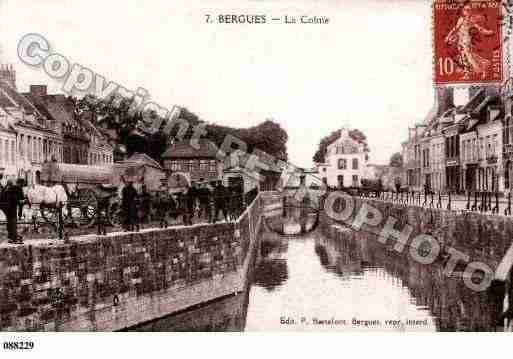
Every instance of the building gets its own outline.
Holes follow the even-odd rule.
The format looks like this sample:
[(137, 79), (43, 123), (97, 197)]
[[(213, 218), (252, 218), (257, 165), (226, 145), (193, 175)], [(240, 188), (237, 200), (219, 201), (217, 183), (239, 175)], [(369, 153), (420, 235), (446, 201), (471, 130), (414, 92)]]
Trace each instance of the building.
[(406, 183), (406, 173), (403, 167), (398, 167), (387, 165), (377, 165), (373, 164), (368, 166), (373, 169), (368, 173), (373, 175), (367, 178), (373, 181), (381, 181), (384, 190), (391, 191), (396, 191), (396, 184), (399, 184), (402, 188)]
[(112, 146), (106, 144), (100, 133), (89, 121), (77, 117), (75, 111), (75, 104), (73, 100), (63, 95), (48, 95), (46, 85), (34, 85), (30, 87), (30, 92), (22, 94), (16, 88), (16, 73), (12, 66), (1, 65), (0, 70), (0, 172), (4, 178), (24, 178), (28, 184), (39, 183), (43, 163), (52, 161), (79, 164), (93, 163), (90, 159), (96, 154), (98, 159), (95, 163), (99, 165), (113, 162)]
[(316, 164), (317, 171), (322, 180), (327, 186), (340, 188), (345, 187), (360, 187), (362, 179), (367, 177), (368, 152), (365, 143), (351, 137), (347, 128), (340, 129), (340, 137), (327, 146), (325, 157), (325, 163), (320, 163)]
[[(10, 176), (24, 178), (29, 185), (36, 182), (41, 172), (41, 164), (48, 158), (54, 158), (59, 161), (62, 157), (62, 138), (55, 130), (44, 114), (28, 99), (16, 90), (16, 78), (15, 71), (10, 67), (2, 66), (0, 73), (0, 103), (6, 119), (10, 123), (10, 127), (16, 132), (16, 138), (14, 145), (16, 174), (7, 174)], [(12, 138), (8, 147), (12, 152), (13, 148)]]
[(1, 174), (0, 183), (4, 186), (8, 179), (14, 180), (18, 176), (18, 172), (16, 164), (16, 141), (17, 133), (13, 125), (14, 121), (10, 116), (11, 115), (2, 108), (0, 102), (0, 176)]
[[(410, 189), (422, 190), (428, 186), (431, 190), (445, 192), (486, 191), (502, 192), (510, 187), (511, 179), (507, 152), (511, 141), (505, 128), (511, 123), (505, 113), (504, 104), (495, 87), (472, 88), (468, 90), (469, 99), (465, 105), (456, 107), (451, 101), (452, 89), (436, 89), (435, 96), (440, 99), (435, 101), (435, 106), (424, 122), (415, 127), (413, 136), (410, 128), (408, 140), (402, 144), (407, 173), (407, 183)], [(503, 137), (506, 141), (503, 146)]]
[(74, 100), (61, 94), (57, 94), (51, 95), (47, 94), (47, 85), (31, 85), (29, 93), (24, 94), (45, 116), (48, 122), (62, 138), (62, 163), (79, 164), (102, 165), (114, 162), (113, 147), (107, 141), (105, 137), (89, 120), (87, 114), (78, 117), (76, 110), (76, 105)]
[(197, 146), (193, 147), (189, 140), (172, 143), (162, 156), (165, 170), (171, 174), (183, 174), (189, 181), (212, 180), (218, 180), (222, 179), (223, 168), (224, 162), (217, 157), (218, 150), (215, 144), (210, 141), (204, 139), (200, 139)]
[(237, 183), (242, 184), (244, 193), (256, 188), (261, 189), (262, 176), (258, 170), (251, 170), (247, 168), (246, 164), (250, 157), (249, 154), (238, 153), (238, 151), (235, 151), (226, 157), (223, 164), (222, 177), (223, 184), (226, 186), (232, 186)]
[[(134, 153), (127, 159), (123, 161), (117, 162), (112, 165), (113, 167), (114, 174), (112, 183), (118, 185), (122, 184), (121, 177), (124, 173), (130, 172), (130, 169), (140, 174), (142, 178), (142, 182), (147, 186), (148, 190), (153, 191), (159, 190), (161, 186), (167, 177), (166, 172), (162, 166), (156, 161), (144, 153)], [(135, 183), (136, 188), (139, 188), (139, 183)]]
[(502, 157), (504, 173), (504, 187), (505, 191), (511, 192), (513, 188), (513, 93), (506, 93), (504, 100), (504, 113), (502, 131), (502, 138), (503, 142), (502, 151)]

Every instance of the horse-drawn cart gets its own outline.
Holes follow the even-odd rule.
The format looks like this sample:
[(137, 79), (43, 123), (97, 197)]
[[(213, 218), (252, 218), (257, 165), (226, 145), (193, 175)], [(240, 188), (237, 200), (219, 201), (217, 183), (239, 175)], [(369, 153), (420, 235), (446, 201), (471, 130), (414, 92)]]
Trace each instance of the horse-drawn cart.
[(47, 192), (62, 187), (66, 195), (66, 200), (61, 202), (45, 200), (41, 201), (40, 208), (41, 217), (48, 223), (54, 225), (58, 222), (59, 209), (61, 209), (65, 225), (86, 226), (94, 224), (98, 218), (100, 209), (111, 224), (119, 222), (119, 204), (118, 187), (111, 185), (113, 181), (113, 171), (112, 166), (97, 166), (70, 164), (52, 162), (43, 164), (41, 176), (41, 183)]

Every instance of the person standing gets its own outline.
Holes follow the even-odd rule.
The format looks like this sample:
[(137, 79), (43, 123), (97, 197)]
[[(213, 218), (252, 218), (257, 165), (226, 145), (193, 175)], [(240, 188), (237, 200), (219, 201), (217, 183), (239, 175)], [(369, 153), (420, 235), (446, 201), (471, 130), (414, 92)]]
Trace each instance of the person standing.
[(197, 194), (196, 184), (193, 182), (190, 187), (189, 186), (184, 196), (185, 206), (185, 212), (186, 214), (184, 218), (184, 224), (187, 225), (192, 225), (192, 221), (194, 216)]
[(20, 186), (15, 184), (10, 180), (8, 180), (6, 186), (2, 192), (2, 200), (5, 204), (5, 211), (7, 222), (8, 239), (8, 243), (19, 244), (23, 243), (22, 238), (17, 233), (17, 209), (23, 200), (23, 193)]
[(136, 190), (133, 185), (133, 181), (128, 181), (122, 191), (122, 208), (124, 212), (125, 216), (125, 228), (129, 231), (133, 231), (137, 221), (137, 203), (138, 195)]
[(148, 192), (146, 184), (142, 184), (141, 195), (141, 199), (142, 215), (142, 219), (143, 223), (147, 223), (150, 221), (151, 211), (151, 194)]
[(214, 200), (214, 210), (213, 223), (215, 223), (219, 217), (219, 212), (221, 212), (223, 217), (225, 221), (228, 219), (227, 206), (229, 198), (228, 197), (228, 191), (226, 187), (222, 183), (222, 181), (217, 181), (213, 192)]

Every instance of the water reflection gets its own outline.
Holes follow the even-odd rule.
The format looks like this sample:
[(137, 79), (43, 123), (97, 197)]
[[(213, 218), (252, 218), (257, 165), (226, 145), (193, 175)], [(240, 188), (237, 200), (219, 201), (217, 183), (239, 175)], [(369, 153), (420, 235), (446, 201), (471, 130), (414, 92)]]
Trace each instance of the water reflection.
[(282, 236), (266, 228), (261, 234), (252, 275), (252, 284), (246, 292), (134, 328), (135, 330), (188, 331), (293, 330), (322, 331), (326, 330), (343, 331), (414, 331), (495, 330), (494, 314), (497, 304), (485, 293), (477, 293), (468, 289), (460, 278), (448, 278), (443, 275), (441, 264), (421, 265), (365, 236), (353, 234), (353, 238), (348, 240), (327, 238), (317, 231), (298, 238)]
[(212, 332), (243, 331), (245, 326), (245, 321), (247, 312), (248, 298), (248, 291), (234, 295), (182, 312), (165, 317), (129, 329), (126, 331), (172, 331), (181, 332), (185, 331), (190, 332)]
[(287, 262), (285, 258), (288, 248), (288, 240), (275, 235), (270, 231), (261, 232), (259, 245), (257, 251), (257, 257), (255, 267), (253, 272), (254, 284), (271, 291), (285, 282), (288, 278), (288, 273)]
[[(288, 279), (273, 291), (266, 290), (266, 277), (259, 277), (259, 273), (255, 272), (254, 284), (250, 290), (246, 330), (310, 330), (314, 331), (329, 330), (342, 331), (369, 330), (435, 330), (433, 318), (427, 308), (416, 305), (415, 300), (399, 279), (391, 275), (384, 268), (366, 265), (362, 258), (367, 257), (358, 252), (355, 245), (326, 238), (316, 232), (300, 239), (292, 238), (285, 239), (277, 235), (275, 240), (288, 241), (287, 251), (280, 253), (269, 253), (267, 257), (277, 257), (286, 261), (288, 272)], [(269, 241), (271, 236), (268, 232), (262, 235)], [(266, 258), (262, 257), (258, 259), (265, 262)]]

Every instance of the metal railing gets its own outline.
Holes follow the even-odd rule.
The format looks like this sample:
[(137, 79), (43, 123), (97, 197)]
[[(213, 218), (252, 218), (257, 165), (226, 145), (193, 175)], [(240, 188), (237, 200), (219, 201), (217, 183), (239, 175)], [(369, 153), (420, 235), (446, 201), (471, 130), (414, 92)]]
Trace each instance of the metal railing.
[(419, 206), (425, 208), (440, 209), (456, 211), (464, 211), (477, 212), (497, 215), (500, 214), (508, 216), (512, 215), (512, 196), (510, 192), (506, 193), (503, 197), (500, 192), (484, 191), (468, 191), (463, 195), (450, 192), (442, 192), (406, 191), (397, 192), (391, 191), (361, 191), (354, 194), (359, 197), (368, 198), (404, 205)]

